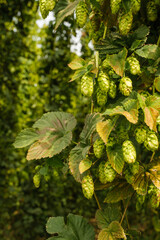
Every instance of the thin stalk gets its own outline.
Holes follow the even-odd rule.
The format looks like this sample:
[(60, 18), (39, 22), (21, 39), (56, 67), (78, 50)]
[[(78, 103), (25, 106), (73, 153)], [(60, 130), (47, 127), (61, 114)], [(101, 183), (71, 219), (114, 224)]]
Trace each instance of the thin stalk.
[(158, 47), (160, 44), (160, 34), (157, 42)]
[(153, 83), (153, 90), (152, 88), (153, 92), (153, 96), (155, 93), (155, 87)]
[(107, 26), (105, 26), (103, 37), (103, 39), (105, 39), (107, 30)]
[(99, 201), (95, 192), (94, 191), (94, 196), (97, 203), (99, 209), (101, 210), (102, 209), (100, 205)]
[(150, 162), (152, 162), (155, 154), (155, 153), (154, 151), (151, 157)]
[(121, 219), (120, 223), (121, 225), (123, 221), (127, 210), (128, 209), (129, 203), (131, 198), (130, 198), (127, 203), (123, 214)]

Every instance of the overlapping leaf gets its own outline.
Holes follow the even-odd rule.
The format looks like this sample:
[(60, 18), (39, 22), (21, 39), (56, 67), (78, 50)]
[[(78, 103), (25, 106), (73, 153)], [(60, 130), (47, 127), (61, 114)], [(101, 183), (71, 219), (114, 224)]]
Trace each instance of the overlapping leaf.
[(90, 168), (92, 165), (92, 161), (88, 159), (85, 159), (81, 161), (79, 165), (79, 171), (81, 174), (89, 169), (90, 169)]
[(160, 189), (160, 162), (159, 162), (149, 170), (149, 171), (150, 175), (149, 173), (150, 178), (155, 186), (159, 189)]
[(148, 183), (148, 178), (145, 172), (144, 173), (144, 168), (141, 166), (140, 166), (138, 174), (135, 175), (135, 179), (132, 185), (134, 189), (134, 191), (135, 189), (137, 193), (141, 195), (145, 195), (147, 193)]
[(86, 63), (85, 60), (81, 59), (83, 58), (78, 57), (76, 58), (70, 63), (68, 65), (72, 70), (76, 70), (81, 68), (85, 66)]
[(136, 50), (135, 53), (140, 56), (144, 58), (151, 59), (155, 60), (159, 58), (160, 54), (160, 47), (159, 49), (158, 45), (154, 44), (149, 44), (147, 45), (146, 45), (141, 48)]
[(16, 139), (13, 145), (14, 145), (15, 148), (22, 148), (27, 146), (31, 144), (37, 140), (38, 140), (39, 135), (38, 134), (38, 133), (36, 129), (28, 128), (23, 130), (18, 134), (18, 137), (17, 135)]

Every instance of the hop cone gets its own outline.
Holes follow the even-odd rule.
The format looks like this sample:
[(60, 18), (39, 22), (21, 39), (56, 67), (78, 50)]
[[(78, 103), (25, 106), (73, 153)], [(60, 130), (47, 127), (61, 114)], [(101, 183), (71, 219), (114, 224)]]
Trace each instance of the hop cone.
[(133, 175), (136, 175), (139, 171), (139, 162), (135, 161), (134, 163), (129, 165), (130, 170)]
[(111, 10), (112, 14), (116, 14), (119, 10), (120, 6), (120, 4), (122, 0), (111, 0), (110, 3)]
[(89, 16), (90, 22), (91, 22), (91, 26), (93, 31), (96, 32), (99, 30), (101, 22), (100, 16), (98, 12), (96, 12), (92, 11)]
[(91, 96), (93, 93), (93, 79), (91, 75), (87, 74), (85, 74), (81, 79), (81, 93), (85, 96), (91, 97)]
[(130, 11), (126, 13), (121, 13), (118, 18), (119, 26), (120, 33), (123, 35), (127, 35), (131, 28), (133, 19), (132, 11)]
[(134, 15), (135, 14), (140, 10), (141, 4), (141, 0), (131, 0), (132, 11)]
[(134, 57), (128, 57), (127, 60), (128, 66), (129, 64), (129, 69), (131, 74), (135, 75), (140, 73), (140, 65), (138, 60)]
[(108, 78), (107, 74), (105, 74), (102, 70), (99, 74), (98, 79), (98, 83), (99, 87), (101, 90), (103, 92), (107, 94), (109, 90), (109, 83), (110, 85), (109, 76)]
[(134, 182), (135, 178), (133, 174), (131, 173), (129, 169), (126, 169), (125, 172), (125, 178), (128, 183), (131, 184)]
[(99, 166), (99, 179), (101, 183), (106, 184), (107, 182), (111, 182), (115, 179), (116, 175), (116, 172), (115, 171), (111, 166), (109, 162), (102, 161)]
[(117, 87), (115, 81), (111, 80), (110, 82), (110, 86), (108, 94), (110, 98), (114, 99), (116, 96), (117, 91)]
[(106, 57), (106, 59), (102, 62), (102, 66), (105, 70), (106, 69), (110, 68), (108, 57)]
[(44, 19), (48, 16), (49, 12), (46, 7), (46, 0), (40, 0), (40, 11), (43, 18)]
[(92, 198), (94, 191), (94, 185), (92, 177), (89, 175), (87, 175), (83, 177), (82, 182), (82, 189), (84, 196), (88, 199)]
[(147, 16), (149, 21), (156, 21), (156, 20), (158, 16), (157, 9), (157, 5), (156, 7), (155, 1), (148, 1), (147, 6)]
[(105, 145), (103, 141), (101, 140), (103, 139), (97, 139), (94, 144), (93, 147), (94, 153), (97, 158), (101, 158), (103, 154), (105, 149)]
[(142, 127), (137, 127), (135, 131), (135, 138), (138, 143), (141, 144), (145, 141), (147, 133), (145, 129)]
[(40, 184), (40, 181), (41, 177), (39, 173), (38, 173), (34, 175), (33, 180), (34, 186), (37, 188), (39, 188)]
[(54, 9), (56, 2), (55, 0), (46, 0), (46, 7), (47, 11), (52, 11)]
[(158, 208), (159, 206), (159, 201), (157, 200), (159, 200), (156, 192), (152, 193), (152, 194), (150, 198), (150, 201), (152, 208)]
[(123, 155), (125, 162), (129, 163), (130, 164), (135, 162), (136, 160), (136, 150), (134, 146), (130, 140), (127, 140), (123, 142), (122, 147)]
[(96, 94), (97, 100), (97, 104), (100, 106), (104, 106), (106, 103), (108, 98), (106, 93), (102, 92), (102, 91), (98, 86), (97, 90), (97, 94), (96, 92), (97, 96)]
[(156, 151), (158, 149), (159, 145), (158, 139), (155, 133), (153, 132), (148, 132), (147, 135), (146, 139), (144, 143), (144, 146), (150, 151)]
[(120, 92), (125, 96), (129, 96), (132, 91), (132, 80), (131, 79), (127, 77), (122, 77), (124, 78), (121, 78), (119, 86)]
[(78, 26), (82, 28), (82, 26), (83, 28), (85, 24), (87, 19), (87, 6), (85, 2), (84, 1), (80, 1), (80, 3), (78, 5), (76, 9), (76, 19)]

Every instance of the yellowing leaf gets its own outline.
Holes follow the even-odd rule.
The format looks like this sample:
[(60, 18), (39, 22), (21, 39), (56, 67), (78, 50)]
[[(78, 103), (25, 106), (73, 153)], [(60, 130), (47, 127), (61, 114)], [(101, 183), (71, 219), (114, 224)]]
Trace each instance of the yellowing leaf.
[(87, 159), (82, 160), (79, 165), (79, 170), (81, 174), (87, 170), (92, 166), (92, 161), (86, 158)]
[(149, 173), (150, 178), (155, 186), (159, 189), (160, 189), (160, 163), (158, 163), (158, 164), (154, 166), (154, 167), (149, 170), (149, 171), (150, 175)]
[(78, 57), (76, 58), (70, 63), (68, 65), (72, 70), (76, 70), (81, 68), (84, 67), (85, 63), (85, 60), (81, 59), (83, 58)]
[(141, 166), (140, 166), (138, 174), (135, 175), (135, 179), (132, 185), (134, 189), (134, 191), (135, 189), (137, 193), (141, 195), (145, 195), (147, 193), (148, 183), (148, 177), (146, 173), (144, 172), (144, 168)]

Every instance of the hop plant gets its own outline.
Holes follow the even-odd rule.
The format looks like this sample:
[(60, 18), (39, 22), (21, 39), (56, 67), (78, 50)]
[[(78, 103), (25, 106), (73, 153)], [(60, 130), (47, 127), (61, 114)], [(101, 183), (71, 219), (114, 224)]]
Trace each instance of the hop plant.
[(128, 11), (130, 12), (124, 13), (124, 12), (120, 14), (119, 15), (118, 19), (119, 25), (119, 30), (122, 35), (127, 35), (131, 28), (133, 19), (132, 11)]
[(141, 144), (145, 141), (147, 135), (147, 131), (142, 127), (137, 127), (135, 131), (135, 138), (138, 143)]
[(110, 3), (111, 10), (112, 14), (116, 14), (119, 10), (120, 6), (122, 0), (111, 0)]
[(98, 79), (98, 83), (99, 87), (101, 90), (103, 92), (107, 94), (109, 90), (109, 87), (110, 83), (108, 75), (106, 74), (102, 71), (99, 73)]
[(76, 19), (77, 23), (80, 28), (84, 27), (85, 24), (87, 19), (87, 12), (88, 12), (86, 3), (84, 1), (80, 1), (76, 9)]
[(55, 0), (46, 0), (46, 10), (48, 11), (52, 11), (54, 9), (56, 2)]
[(135, 178), (133, 174), (131, 173), (130, 169), (127, 168), (125, 171), (125, 178), (128, 183), (131, 184), (134, 182)]
[(159, 201), (158, 196), (156, 192), (153, 192), (151, 195), (150, 199), (150, 203), (152, 208), (158, 208), (159, 206)]
[(156, 132), (149, 131), (147, 134), (146, 139), (144, 143), (144, 146), (150, 151), (154, 151), (158, 150), (159, 144), (158, 139), (155, 133)]
[(91, 75), (89, 74), (85, 74), (81, 79), (81, 93), (85, 96), (91, 97), (93, 93), (93, 79)]
[(91, 199), (93, 195), (94, 191), (94, 185), (92, 177), (89, 175), (87, 175), (83, 177), (82, 182), (82, 190), (84, 195), (87, 199)]
[(40, 0), (40, 11), (43, 18), (44, 19), (48, 16), (49, 12), (46, 7), (46, 5), (47, 1), (45, 0)]
[(160, 125), (160, 115), (158, 116), (156, 121), (157, 125)]
[(141, 0), (131, 0), (132, 11), (134, 15), (135, 14), (140, 10), (141, 4)]
[(98, 12), (92, 11), (89, 16), (90, 21), (92, 30), (95, 32), (97, 32), (99, 30), (101, 23), (101, 21), (100, 16)]
[(128, 57), (127, 59), (127, 63), (129, 67), (130, 73), (134, 75), (140, 74), (141, 70), (140, 72), (140, 65), (138, 60), (134, 57)]
[(100, 106), (104, 106), (106, 104), (108, 97), (106, 93), (104, 93), (98, 86), (96, 94), (97, 100), (97, 104)]
[(39, 173), (36, 173), (33, 178), (33, 182), (35, 187), (38, 188), (39, 188), (40, 184), (41, 176)]
[(129, 96), (132, 91), (132, 80), (131, 79), (127, 77), (122, 77), (124, 78), (121, 78), (119, 86), (120, 92), (125, 96)]
[(129, 163), (130, 164), (135, 162), (136, 160), (136, 150), (133, 144), (130, 140), (127, 140), (123, 142), (122, 147), (123, 155), (125, 162)]
[(111, 147), (112, 148), (117, 142), (115, 136), (109, 136), (107, 143), (107, 148)]
[(96, 157), (97, 158), (101, 158), (103, 155), (105, 149), (105, 145), (102, 139), (100, 138), (101, 139), (97, 139), (94, 144), (93, 147), (94, 153)]
[(102, 68), (107, 69), (111, 68), (110, 67), (109, 62), (109, 60), (107, 56), (106, 58), (102, 63)]
[(141, 195), (137, 194), (137, 201), (141, 204), (143, 204), (145, 201), (146, 195)]
[(140, 162), (136, 161), (134, 163), (129, 165), (129, 168), (132, 174), (135, 175), (139, 172), (139, 163)]
[(116, 81), (110, 80), (110, 85), (108, 94), (110, 98), (114, 99), (116, 96), (117, 90), (117, 86), (115, 82)]
[(156, 20), (158, 16), (157, 9), (157, 5), (156, 7), (155, 1), (151, 1), (153, 0), (149, 1), (148, 0), (147, 7), (147, 16), (149, 21), (156, 21)]
[(115, 179), (116, 175), (116, 173), (114, 169), (112, 167), (109, 162), (102, 161), (99, 166), (99, 179), (102, 184), (106, 184), (107, 182), (111, 182)]

